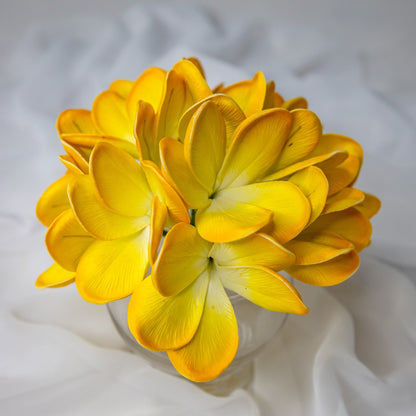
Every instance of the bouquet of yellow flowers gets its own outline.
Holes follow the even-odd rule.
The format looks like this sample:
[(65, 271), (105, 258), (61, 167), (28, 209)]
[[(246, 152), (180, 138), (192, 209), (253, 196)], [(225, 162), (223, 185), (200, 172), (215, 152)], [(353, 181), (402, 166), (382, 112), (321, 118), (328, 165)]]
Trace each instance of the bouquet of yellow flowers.
[(353, 139), (337, 134), (323, 134), (319, 117), (308, 109), (304, 97), (285, 100), (276, 92), (274, 81), (268, 82), (260, 71), (251, 79), (212, 89), (207, 84), (201, 64), (195, 57), (178, 61), (169, 72), (155, 67), (147, 69), (136, 81), (118, 80), (96, 98), (91, 111), (82, 109), (64, 111), (57, 119), (58, 133), (65, 152), (60, 159), (67, 168), (66, 174), (47, 188), (37, 204), (37, 217), (47, 227), (46, 246), (55, 263), (37, 278), (36, 287), (60, 287), (75, 282), (80, 295), (89, 302), (102, 304), (130, 296), (128, 319), (130, 331), (142, 346), (155, 351), (166, 351), (174, 367), (184, 376), (197, 382), (215, 379), (232, 361), (239, 347), (237, 322), (228, 294), (233, 292), (266, 309), (278, 312), (305, 314), (308, 310), (294, 286), (278, 272), (284, 271), (293, 278), (312, 285), (329, 286), (345, 281), (359, 266), (359, 252), (369, 244), (372, 230), (369, 220), (381, 206), (377, 198), (354, 187), (363, 159), (362, 148)]

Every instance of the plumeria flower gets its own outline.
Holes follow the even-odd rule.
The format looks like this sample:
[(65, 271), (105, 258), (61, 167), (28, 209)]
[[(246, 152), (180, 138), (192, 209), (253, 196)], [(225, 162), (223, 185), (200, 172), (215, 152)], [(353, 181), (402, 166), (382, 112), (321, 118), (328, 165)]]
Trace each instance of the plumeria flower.
[(95, 145), (100, 142), (108, 143), (126, 151), (134, 157), (143, 160), (150, 160), (160, 165), (158, 146), (160, 138), (167, 136), (176, 136), (180, 118), (193, 104), (212, 94), (211, 90), (204, 79), (203, 70), (198, 60), (194, 58), (188, 58), (180, 61), (168, 72), (160, 68), (154, 67), (148, 69), (134, 82), (126, 80), (117, 80), (110, 85), (109, 89), (98, 95), (93, 104), (91, 111), (83, 109), (69, 109), (60, 114), (57, 121), (57, 129), (66, 154), (59, 157), (68, 170), (64, 176), (53, 183), (44, 193), (38, 203), (36, 211), (39, 219), (45, 226), (49, 226), (56, 217), (70, 207), (67, 192), (68, 185), (75, 176), (88, 174), (90, 154)]
[[(163, 172), (190, 208), (197, 209), (195, 224), (202, 237), (213, 242), (221, 242), (237, 240), (259, 230), (268, 225), (268, 231), (274, 239), (282, 243), (290, 240), (302, 231), (310, 219), (311, 209), (308, 199), (298, 186), (288, 181), (261, 181), (279, 157), (285, 160), (291, 158), (291, 151), (285, 151), (288, 139), (295, 142), (299, 135), (299, 126), (305, 130), (304, 136), (298, 137), (301, 143), (307, 142), (308, 138), (320, 134), (320, 122), (309, 110), (298, 110), (291, 112), (284, 109), (274, 109), (264, 110), (245, 119), (234, 132), (228, 145), (224, 118), (214, 102), (209, 100), (198, 108), (188, 126), (183, 144), (171, 138), (164, 138), (160, 144), (160, 150)], [(298, 146), (294, 146), (294, 151), (299, 153)], [(322, 195), (323, 202), (327, 195)]]
[[(170, 135), (174, 132), (174, 120), (178, 121), (182, 113), (195, 102), (204, 98), (212, 93), (204, 78), (201, 65), (195, 58), (180, 60), (169, 72), (157, 67), (152, 67), (143, 72), (135, 82), (124, 80), (117, 80), (110, 85), (109, 89), (98, 95), (93, 104), (91, 111), (85, 110), (67, 110), (60, 115), (57, 122), (57, 127), (61, 140), (79, 149), (84, 153), (89, 153), (97, 142), (107, 142), (121, 148), (134, 156), (138, 157), (136, 145), (135, 128), (139, 102), (146, 102), (157, 117), (157, 124), (153, 126), (157, 134)], [(176, 113), (171, 113), (173, 108)]]
[(46, 237), (46, 245), (52, 257), (57, 262), (45, 275), (41, 275), (37, 283), (38, 287), (54, 286), (70, 281), (70, 271), (75, 279), (79, 292), (84, 299), (94, 303), (104, 303), (130, 295), (139, 282), (146, 274), (149, 264), (153, 262), (165, 225), (171, 225), (178, 222), (189, 222), (189, 215), (179, 197), (163, 178), (158, 168), (151, 161), (140, 164), (123, 150), (106, 143), (100, 143), (95, 146), (90, 159), (90, 170), (88, 175), (79, 175), (69, 184), (68, 191), (71, 208), (59, 215), (49, 228)]
[(84, 154), (88, 154), (97, 142), (108, 142), (126, 151), (135, 157), (153, 161), (158, 164), (158, 154), (146, 154), (147, 149), (142, 146), (136, 147), (137, 132), (141, 133), (142, 129), (154, 135), (156, 140), (161, 137), (177, 135), (176, 131), (179, 120), (184, 112), (196, 102), (212, 94), (211, 90), (205, 80), (200, 63), (194, 57), (177, 62), (169, 72), (157, 67), (150, 68), (143, 72), (135, 82), (124, 80), (115, 81), (107, 90), (98, 95), (93, 104), (91, 111), (85, 110), (67, 110), (60, 115), (57, 122), (57, 128), (62, 142), (67, 143), (75, 147)]
[(128, 312), (128, 321), (131, 332), (142, 345), (151, 350), (162, 351), (167, 350), (171, 362), (182, 375), (195, 381), (207, 381), (216, 377), (228, 366), (235, 356), (238, 345), (238, 331), (236, 318), (226, 290), (230, 290), (267, 309), (279, 312), (286, 312), (304, 314), (308, 312), (297, 291), (278, 271), (293, 263), (294, 255), (265, 234), (254, 234), (241, 240), (229, 243), (212, 243), (205, 240), (199, 235), (195, 227), (189, 224), (179, 223), (168, 232), (150, 277), (141, 282), (130, 300)]
[[(322, 286), (334, 285), (343, 282), (358, 269), (360, 262), (358, 253), (369, 245), (372, 229), (369, 219), (380, 209), (380, 201), (375, 197), (352, 187), (358, 176), (362, 164), (363, 154), (361, 146), (351, 138), (335, 134), (324, 134), (312, 152), (288, 166), (282, 165), (274, 174), (267, 176), (268, 180), (285, 178), (299, 186), (309, 197), (312, 209), (312, 214), (306, 227), (301, 233), (284, 245), (296, 255), (296, 263), (286, 270), (291, 276), (306, 283)], [(327, 198), (321, 199), (321, 194), (326, 194)], [(310, 184), (305, 188), (306, 183)]]
[(359, 267), (360, 261), (358, 253), (370, 244), (372, 229), (369, 219), (380, 209), (380, 201), (372, 195), (353, 188), (345, 188), (335, 196), (329, 198), (321, 216), (294, 239), (285, 244), (286, 248), (295, 254), (296, 258), (295, 263), (285, 270), (292, 276), (302, 282), (318, 286), (327, 286), (341, 283), (351, 276)]

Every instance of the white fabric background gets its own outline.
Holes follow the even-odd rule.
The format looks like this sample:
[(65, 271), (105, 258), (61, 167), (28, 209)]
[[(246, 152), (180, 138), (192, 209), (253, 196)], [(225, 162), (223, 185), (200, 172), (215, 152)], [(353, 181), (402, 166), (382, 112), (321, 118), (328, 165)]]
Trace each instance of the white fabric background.
[[(414, 206), (416, 202), (416, 167), (415, 101), (409, 93), (415, 85), (391, 91), (392, 101), (384, 95), (382, 86), (375, 92), (376, 81), (364, 70), (362, 57), (341, 48), (338, 43), (307, 27), (276, 19), (266, 23), (239, 18), (214, 18), (206, 11), (184, 5), (156, 4), (135, 6), (120, 17), (91, 16), (46, 23), (29, 31), (4, 62), (0, 75), (0, 124), (2, 128), (0, 162), (1, 208), (0, 258), (1, 262), (0, 301), (0, 413), (6, 415), (218, 415), (353, 416), (414, 415), (416, 411), (416, 272)], [(88, 304), (80, 299), (74, 287), (41, 291), (34, 288), (34, 279), (51, 263), (43, 245), (44, 228), (34, 218), (34, 206), (42, 191), (65, 170), (56, 157), (61, 151), (54, 125), (56, 117), (65, 108), (90, 107), (94, 97), (116, 78), (135, 79), (147, 66), (158, 65), (167, 68), (184, 55), (201, 57), (211, 86), (221, 81), (233, 82), (262, 69), (286, 98), (304, 94), (323, 122), (325, 129), (354, 137), (362, 143), (367, 158), (357, 187), (380, 196), (384, 205), (374, 221), (373, 245), (362, 254), (362, 266), (353, 278), (337, 287), (326, 289), (297, 285), (311, 311), (306, 317), (291, 316), (279, 334), (256, 361), (256, 375), (250, 391), (238, 390), (225, 399), (210, 396), (186, 381), (157, 372), (127, 350), (112, 325), (105, 307)]]

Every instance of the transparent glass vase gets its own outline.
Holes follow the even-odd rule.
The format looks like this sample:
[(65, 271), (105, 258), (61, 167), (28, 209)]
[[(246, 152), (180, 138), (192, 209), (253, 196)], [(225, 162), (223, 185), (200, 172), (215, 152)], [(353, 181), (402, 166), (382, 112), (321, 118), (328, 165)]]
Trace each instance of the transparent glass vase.
[[(237, 388), (243, 388), (248, 386), (253, 378), (254, 372), (253, 360), (260, 351), (276, 334), (283, 325), (287, 314), (266, 310), (233, 293), (229, 296), (237, 318), (239, 335), (239, 347), (235, 358), (228, 368), (214, 380), (195, 384), (209, 393), (219, 396), (226, 396)], [(153, 352), (139, 345), (128, 328), (127, 313), (129, 298), (108, 303), (109, 313), (118, 331), (130, 350), (144, 358), (154, 368), (175, 376), (182, 377), (171, 364), (166, 352)]]

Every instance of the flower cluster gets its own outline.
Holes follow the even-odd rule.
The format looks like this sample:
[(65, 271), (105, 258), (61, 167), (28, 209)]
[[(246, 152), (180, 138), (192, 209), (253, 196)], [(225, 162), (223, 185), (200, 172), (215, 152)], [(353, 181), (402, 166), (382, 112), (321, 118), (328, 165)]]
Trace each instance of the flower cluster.
[(319, 117), (309, 110), (305, 98), (296, 98), (285, 101), (260, 71), (251, 79), (212, 89), (207, 85), (202, 67), (196, 58), (179, 60), (169, 72), (154, 67), (147, 70), (135, 81), (118, 80), (96, 98), (91, 110), (66, 110), (57, 120), (58, 133), (66, 154), (59, 157), (67, 169), (66, 174), (47, 188), (37, 204), (37, 217), (47, 227), (46, 246), (55, 263), (36, 280), (37, 288), (60, 287), (75, 282), (80, 295), (87, 301), (100, 304), (131, 296), (127, 314), (130, 331), (141, 345), (154, 351), (167, 351), (171, 362), (182, 375), (194, 381), (208, 381), (218, 376), (232, 361), (238, 348), (238, 325), (227, 293), (234, 292), (271, 311), (305, 314), (308, 310), (294, 286), (278, 272), (284, 271), (294, 278), (309, 284), (323, 286), (338, 284), (352, 275), (359, 265), (358, 253), (369, 244), (371, 233), (370, 217), (378, 211), (380, 204), (377, 198), (354, 187), (363, 159), (362, 148), (353, 139), (337, 134), (323, 134)]

